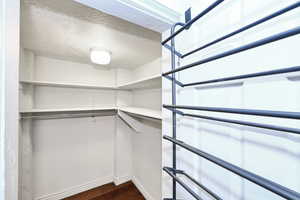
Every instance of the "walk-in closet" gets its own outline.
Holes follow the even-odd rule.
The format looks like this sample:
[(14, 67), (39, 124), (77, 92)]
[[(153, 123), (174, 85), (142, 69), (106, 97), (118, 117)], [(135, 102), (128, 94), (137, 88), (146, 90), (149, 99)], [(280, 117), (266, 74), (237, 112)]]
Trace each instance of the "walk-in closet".
[(299, 57), (300, 31), (300, 0), (0, 0), (0, 200), (300, 200), (300, 61)]
[[(21, 169), (20, 191), (22, 200), (39, 200), (62, 199), (81, 192), (113, 182), (116, 186), (131, 180), (146, 198), (160, 199), (161, 154), (161, 37), (159, 33), (104, 13), (71, 0), (54, 0), (49, 1), (37, 0), (21, 0), (21, 44), (19, 82), (20, 95)], [(98, 60), (106, 57), (102, 53), (108, 53), (108, 60)], [(110, 62), (105, 65), (100, 62)]]

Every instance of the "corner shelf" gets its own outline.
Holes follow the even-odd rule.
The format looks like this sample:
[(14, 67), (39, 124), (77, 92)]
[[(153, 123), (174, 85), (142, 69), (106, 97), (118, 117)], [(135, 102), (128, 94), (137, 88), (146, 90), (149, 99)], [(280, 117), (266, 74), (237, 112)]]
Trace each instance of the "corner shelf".
[(51, 86), (56, 87), (73, 88), (78, 88), (95, 89), (99, 89), (112, 90), (116, 90), (119, 88), (112, 86), (101, 86), (97, 85), (79, 84), (62, 83), (56, 82), (39, 81), (25, 80), (21, 80), (20, 83), (25, 84), (35, 85), (42, 86)]
[(136, 89), (140, 89), (157, 88), (161, 88), (161, 74), (159, 74), (145, 78), (134, 81), (124, 84), (118, 86), (117, 88), (120, 89), (125, 89), (129, 90)]
[(119, 107), (118, 109), (121, 111), (142, 116), (144, 117), (148, 117), (160, 120), (162, 119), (162, 115), (160, 110), (156, 110), (144, 108), (138, 107)]
[(24, 115), (36, 114), (40, 115), (52, 113), (75, 113), (82, 112), (107, 111), (114, 111), (114, 112), (118, 110), (129, 113), (145, 117), (152, 118), (160, 120), (162, 119), (161, 115), (161, 111), (157, 110), (150, 109), (138, 107), (117, 107), (111, 106), (113, 107), (89, 107), (77, 108), (49, 109), (35, 109), (21, 110), (19, 114)]

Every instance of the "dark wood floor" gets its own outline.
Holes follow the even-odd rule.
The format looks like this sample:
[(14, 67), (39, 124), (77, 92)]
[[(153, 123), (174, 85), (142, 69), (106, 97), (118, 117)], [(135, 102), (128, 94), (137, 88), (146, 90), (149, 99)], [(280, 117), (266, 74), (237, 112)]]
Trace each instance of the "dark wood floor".
[(131, 181), (117, 186), (112, 183), (107, 184), (87, 191), (81, 193), (64, 199), (62, 200), (146, 200)]

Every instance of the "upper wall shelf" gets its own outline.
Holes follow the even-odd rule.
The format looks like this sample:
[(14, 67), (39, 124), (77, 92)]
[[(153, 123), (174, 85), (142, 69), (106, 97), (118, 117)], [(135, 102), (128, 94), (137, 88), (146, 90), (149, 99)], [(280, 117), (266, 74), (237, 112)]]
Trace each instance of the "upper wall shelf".
[(157, 88), (161, 88), (161, 74), (158, 74), (156, 75), (134, 81), (124, 84), (118, 86), (119, 89), (124, 89), (128, 90), (137, 89)]
[(140, 89), (157, 88), (161, 88), (161, 76), (162, 75), (159, 74), (152, 76), (135, 81), (130, 82), (122, 85), (117, 86), (119, 87), (109, 86), (90, 85), (86, 84), (74, 84), (59, 82), (38, 81), (30, 80), (21, 80), (20, 83), (41, 86), (59, 87), (70, 88), (79, 88), (94, 89), (115, 90), (127, 90)]
[(100, 86), (96, 85), (80, 84), (61, 83), (57, 82), (38, 81), (25, 80), (23, 80), (19, 83), (28, 84), (42, 86), (50, 86), (57, 87), (74, 88), (78, 88), (95, 89), (101, 89), (116, 90), (117, 88), (118, 87), (108, 86)]

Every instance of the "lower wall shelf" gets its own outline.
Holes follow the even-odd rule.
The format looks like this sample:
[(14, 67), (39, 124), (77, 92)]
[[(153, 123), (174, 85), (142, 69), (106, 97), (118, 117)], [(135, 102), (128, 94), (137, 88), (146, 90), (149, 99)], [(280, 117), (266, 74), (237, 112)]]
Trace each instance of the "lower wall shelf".
[(83, 112), (83, 113), (92, 112), (92, 113), (108, 111), (118, 111), (118, 110), (129, 113), (141, 116), (146, 117), (152, 118), (160, 120), (162, 119), (160, 110), (157, 110), (139, 107), (116, 107), (113, 106), (109, 107), (90, 107), (74, 108), (54, 109), (32, 109), (24, 110), (20, 111), (21, 116), (27, 116), (34, 115), (35, 114), (40, 116), (50, 114), (74, 113), (78, 113)]
[(23, 110), (19, 112), (22, 114), (33, 114), (37, 113), (41, 114), (45, 113), (56, 113), (73, 112), (91, 111), (106, 111), (115, 110), (118, 108), (114, 107), (84, 107), (80, 108), (74, 108), (52, 109), (35, 109)]

